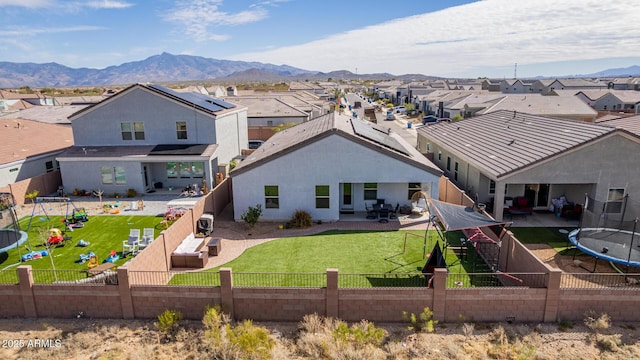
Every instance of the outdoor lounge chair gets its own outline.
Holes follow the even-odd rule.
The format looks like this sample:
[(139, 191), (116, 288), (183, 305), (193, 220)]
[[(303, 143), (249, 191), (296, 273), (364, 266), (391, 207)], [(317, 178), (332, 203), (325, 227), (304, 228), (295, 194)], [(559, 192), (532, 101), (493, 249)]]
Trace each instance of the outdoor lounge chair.
[(130, 253), (130, 254), (135, 255), (138, 253), (140, 246), (139, 248), (140, 243), (138, 238), (130, 236), (129, 236), (128, 240), (124, 240), (123, 243), (123, 248), (122, 253), (123, 257)]

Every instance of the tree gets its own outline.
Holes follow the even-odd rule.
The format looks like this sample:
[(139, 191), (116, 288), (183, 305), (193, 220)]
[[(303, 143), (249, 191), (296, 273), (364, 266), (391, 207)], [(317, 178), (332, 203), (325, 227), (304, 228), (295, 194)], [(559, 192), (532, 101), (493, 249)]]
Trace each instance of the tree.
[(286, 129), (294, 126), (298, 124), (297, 123), (292, 122), (284, 124), (279, 124), (271, 130), (275, 133), (282, 131)]

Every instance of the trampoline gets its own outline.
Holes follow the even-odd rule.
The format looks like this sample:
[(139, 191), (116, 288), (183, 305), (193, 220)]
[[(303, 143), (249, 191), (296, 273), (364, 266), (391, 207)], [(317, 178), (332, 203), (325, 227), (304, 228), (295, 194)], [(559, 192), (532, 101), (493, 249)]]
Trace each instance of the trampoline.
[(0, 253), (6, 252), (21, 245), (26, 241), (28, 237), (27, 233), (23, 231), (19, 231), (12, 229), (0, 229)]
[(640, 267), (640, 234), (636, 232), (610, 228), (582, 228), (571, 231), (568, 236), (570, 242), (579, 250), (596, 258), (618, 264), (635, 267)]

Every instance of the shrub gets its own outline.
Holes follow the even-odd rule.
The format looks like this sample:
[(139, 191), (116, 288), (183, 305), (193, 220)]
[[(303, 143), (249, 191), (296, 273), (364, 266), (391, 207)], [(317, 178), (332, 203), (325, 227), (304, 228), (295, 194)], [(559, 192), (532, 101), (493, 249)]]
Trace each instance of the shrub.
[(164, 335), (168, 339), (173, 339), (177, 333), (180, 327), (179, 321), (182, 320), (182, 315), (179, 311), (175, 310), (171, 310), (167, 309), (162, 313), (158, 316), (158, 320), (155, 325)]
[(413, 313), (409, 314), (403, 310), (402, 316), (404, 321), (409, 322), (409, 326), (408, 329), (417, 332), (415, 333), (425, 331), (431, 333), (435, 331), (435, 325), (439, 322), (433, 319), (433, 312), (427, 307), (425, 307), (422, 312), (417, 316)]
[(611, 320), (609, 315), (605, 313), (601, 313), (599, 317), (596, 316), (595, 312), (591, 311), (586, 314), (584, 321), (585, 325), (594, 332), (595, 338), (597, 342), (598, 338), (598, 335), (604, 330), (608, 329), (611, 325)]
[(275, 346), (275, 341), (271, 338), (267, 329), (262, 327), (254, 326), (251, 320), (246, 320), (241, 324), (231, 328), (231, 324), (226, 326), (227, 331), (227, 335), (231, 344), (235, 346), (250, 359), (267, 359), (271, 358), (270, 353), (271, 349)]
[(241, 215), (241, 219), (247, 223), (250, 228), (254, 228), (253, 227), (258, 221), (262, 213), (262, 209), (261, 204), (257, 204), (256, 207), (253, 207), (249, 206), (247, 210)]
[(369, 344), (376, 346), (380, 346), (385, 336), (384, 330), (380, 328), (376, 328), (373, 323), (363, 319), (360, 323), (354, 324), (349, 328), (346, 323), (340, 322), (333, 332), (333, 335), (335, 339), (344, 343), (350, 343), (358, 347), (362, 347)]
[(560, 321), (558, 325), (558, 330), (562, 332), (565, 332), (573, 328), (573, 324), (570, 320), (564, 319)]
[(129, 190), (128, 188), (126, 195), (128, 198), (132, 198), (137, 196), (137, 191), (134, 189), (130, 188)]
[(293, 215), (290, 220), (289, 223), (291, 228), (306, 228), (311, 226), (312, 224), (312, 220), (311, 216), (308, 212), (301, 210), (297, 210)]

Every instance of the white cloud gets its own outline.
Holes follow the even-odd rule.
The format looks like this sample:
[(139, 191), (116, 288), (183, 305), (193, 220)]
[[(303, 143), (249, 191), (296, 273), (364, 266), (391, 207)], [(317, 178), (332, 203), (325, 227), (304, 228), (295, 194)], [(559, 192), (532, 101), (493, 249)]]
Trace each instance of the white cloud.
[(100, 1), (90, 1), (86, 3), (86, 6), (91, 8), (100, 9), (122, 9), (127, 8), (133, 6), (133, 4), (127, 2), (121, 1), (106, 0), (102, 0)]
[(311, 70), (329, 71), (343, 69), (364, 73), (387, 72), (398, 74), (415, 73), (449, 75), (472, 74), (480, 68), (544, 63), (618, 57), (638, 56), (637, 50), (640, 46), (640, 29), (637, 25), (638, 7), (616, 0), (487, 0), (396, 20), (331, 36), (304, 44), (279, 48), (274, 50), (236, 55), (234, 59), (286, 64)]
[(97, 26), (69, 26), (71, 27), (49, 28), (18, 27), (6, 28), (0, 31), (0, 36), (9, 36), (13, 37), (26, 36), (35, 36), (41, 34), (65, 33), (72, 32), (81, 32), (101, 30), (105, 28)]
[(52, 3), (52, 1), (46, 0), (0, 0), (0, 7), (7, 6), (34, 8), (49, 7)]
[(205, 41), (209, 40), (220, 41), (228, 40), (228, 36), (212, 32), (211, 28), (226, 26), (235, 26), (260, 21), (268, 16), (268, 12), (261, 6), (251, 6), (250, 9), (234, 13), (230, 13), (220, 10), (223, 0), (198, 0), (194, 1), (186, 0), (177, 1), (173, 9), (163, 16), (165, 20), (176, 23), (183, 28), (184, 33), (196, 41)]

